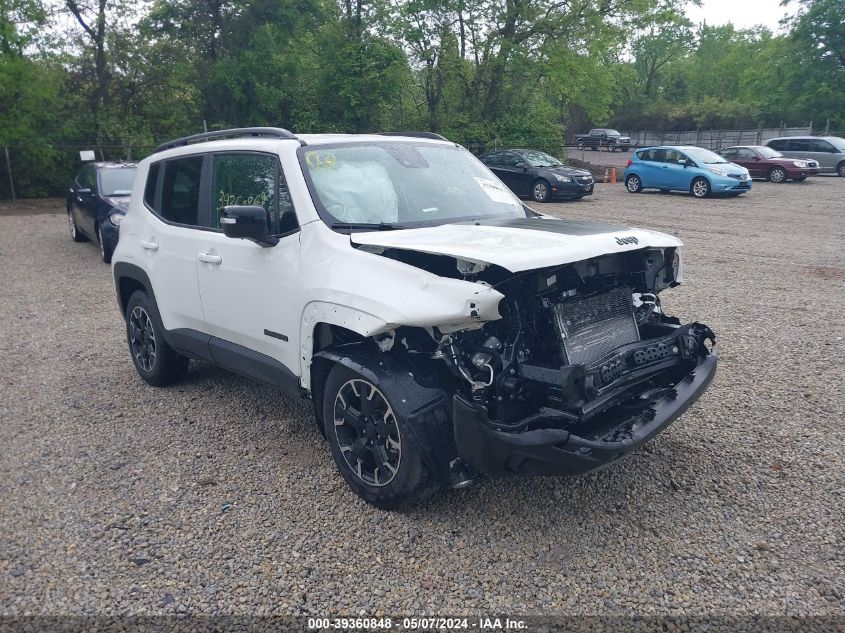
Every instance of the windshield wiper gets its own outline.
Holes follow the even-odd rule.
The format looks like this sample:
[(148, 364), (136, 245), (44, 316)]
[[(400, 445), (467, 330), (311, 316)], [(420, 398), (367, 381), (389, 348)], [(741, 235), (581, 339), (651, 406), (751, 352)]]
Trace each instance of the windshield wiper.
[(365, 230), (381, 231), (392, 230), (396, 230), (406, 228), (401, 225), (381, 222), (382, 223), (335, 223), (331, 225), (331, 229), (352, 230), (360, 229)]

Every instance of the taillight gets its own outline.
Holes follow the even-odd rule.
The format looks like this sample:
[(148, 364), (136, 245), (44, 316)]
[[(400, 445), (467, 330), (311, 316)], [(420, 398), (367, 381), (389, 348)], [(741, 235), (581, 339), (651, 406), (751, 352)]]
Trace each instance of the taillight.
[(628, 159), (627, 162), (626, 167), (630, 167), (631, 166), (633, 161), (630, 159)]

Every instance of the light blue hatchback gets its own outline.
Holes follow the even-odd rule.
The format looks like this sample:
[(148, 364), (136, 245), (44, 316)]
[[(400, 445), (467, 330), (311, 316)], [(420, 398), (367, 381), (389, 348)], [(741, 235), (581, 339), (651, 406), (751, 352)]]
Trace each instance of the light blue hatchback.
[(748, 169), (726, 161), (722, 156), (702, 148), (691, 146), (662, 146), (646, 148), (635, 151), (624, 173), (624, 183), (629, 192), (638, 193), (644, 189), (674, 190), (687, 191), (697, 198), (704, 198), (714, 194), (736, 196), (751, 190), (752, 182)]

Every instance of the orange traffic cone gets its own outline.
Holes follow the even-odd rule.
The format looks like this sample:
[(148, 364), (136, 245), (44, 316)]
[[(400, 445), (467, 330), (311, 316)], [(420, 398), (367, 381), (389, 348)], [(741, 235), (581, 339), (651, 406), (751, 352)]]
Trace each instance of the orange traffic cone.
[(616, 184), (617, 182), (617, 175), (616, 168), (612, 167), (610, 169), (610, 183), (612, 184)]

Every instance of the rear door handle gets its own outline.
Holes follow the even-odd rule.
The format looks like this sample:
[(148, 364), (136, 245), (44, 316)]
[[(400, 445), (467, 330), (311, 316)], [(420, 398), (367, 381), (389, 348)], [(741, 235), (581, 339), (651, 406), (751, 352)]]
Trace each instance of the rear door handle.
[(140, 244), (143, 248), (152, 251), (157, 251), (159, 247), (158, 243), (154, 241), (147, 241), (141, 240)]
[(222, 263), (222, 256), (205, 253), (198, 253), (198, 259), (203, 262), (218, 265)]

